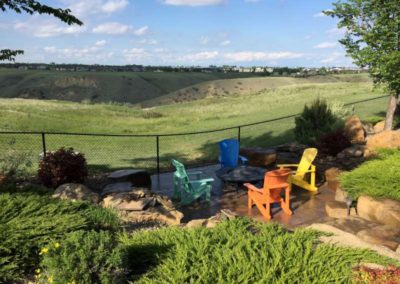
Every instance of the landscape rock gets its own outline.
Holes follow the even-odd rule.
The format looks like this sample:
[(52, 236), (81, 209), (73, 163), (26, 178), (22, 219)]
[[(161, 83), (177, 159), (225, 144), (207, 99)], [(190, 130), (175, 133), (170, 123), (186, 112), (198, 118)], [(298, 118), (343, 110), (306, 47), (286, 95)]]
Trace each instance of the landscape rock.
[(68, 183), (66, 184), (60, 185), (55, 191), (53, 195), (54, 198), (64, 199), (76, 201), (88, 201), (94, 203), (98, 203), (100, 199), (99, 195), (96, 193), (90, 190), (89, 188), (82, 184), (72, 183)]
[(340, 202), (345, 203), (347, 202), (349, 198), (348, 193), (343, 190), (339, 187), (339, 189), (338, 187), (335, 193), (335, 201), (336, 201)]
[[(341, 172), (342, 171), (335, 167), (331, 167), (325, 171), (325, 179), (327, 183), (328, 188), (333, 191), (335, 191), (340, 187), (340, 183), (338, 179), (339, 176)], [(339, 199), (338, 201), (340, 201)]]
[(385, 121), (383, 121), (385, 120), (381, 121), (375, 124), (373, 128), (375, 133), (379, 133), (383, 131), (384, 131)]
[(364, 128), (362, 123), (358, 116), (353, 115), (353, 116), (348, 117), (345, 122), (344, 130), (344, 134), (349, 140), (352, 144), (364, 144), (365, 142), (365, 136), (366, 136)]
[(371, 149), (388, 148), (399, 148), (400, 146), (400, 131), (384, 131), (370, 137), (367, 142), (367, 147)]
[(102, 206), (106, 208), (113, 208), (118, 210), (135, 211), (140, 211), (145, 209), (152, 201), (154, 197), (143, 197), (140, 195), (138, 195), (134, 192), (123, 192), (121, 193), (112, 193), (106, 196), (102, 201)]
[(374, 222), (371, 222), (357, 216), (349, 216), (346, 218), (341, 218), (326, 222), (329, 225), (349, 233), (351, 233), (355, 235), (359, 232), (363, 230), (369, 229), (374, 227), (379, 226), (379, 224)]
[(322, 236), (319, 238), (322, 242), (336, 245), (345, 247), (349, 247), (365, 249), (371, 250), (381, 255), (400, 261), (400, 254), (397, 253), (384, 246), (369, 243), (361, 239), (355, 235), (344, 231), (331, 225), (326, 224), (317, 223), (306, 227), (308, 228), (332, 234), (329, 236)]
[(276, 162), (277, 155), (275, 150), (274, 149), (262, 148), (241, 148), (240, 150), (240, 154), (248, 159), (248, 163), (250, 166), (261, 167), (266, 167)]
[(352, 146), (347, 148), (341, 151), (337, 156), (340, 159), (352, 157), (356, 157), (355, 158), (364, 156), (364, 154), (366, 147), (363, 145), (354, 145)]
[[(328, 217), (335, 218), (347, 218), (348, 216), (348, 208), (346, 204), (346, 203), (335, 201), (330, 201), (325, 203), (325, 210)], [(350, 213), (350, 215), (356, 215), (355, 210), (355, 208), (351, 208)]]
[(365, 219), (387, 225), (393, 228), (400, 228), (400, 202), (388, 199), (378, 200), (368, 196), (359, 196), (357, 204), (357, 209), (359, 216)]
[(357, 236), (363, 240), (369, 243), (381, 245), (385, 246), (394, 251), (398, 248), (399, 244), (399, 242), (395, 240), (400, 236), (399, 233), (400, 233), (399, 229), (395, 229), (387, 226), (378, 226), (371, 228), (367, 229), (357, 232)]
[(221, 222), (222, 221), (216, 220), (212, 220), (208, 219), (205, 224), (205, 227), (208, 228), (213, 228)]
[(103, 190), (101, 194), (103, 196), (113, 193), (118, 193), (129, 192), (133, 190), (133, 187), (131, 183), (129, 182), (120, 182), (118, 183), (108, 184)]
[(128, 182), (132, 183), (133, 186), (138, 187), (142, 187), (151, 188), (151, 178), (150, 174), (146, 171), (141, 169), (122, 169), (124, 170), (120, 170), (112, 172), (108, 177), (113, 183), (122, 182)]
[(365, 132), (367, 136), (374, 135), (375, 133), (374, 127), (371, 123), (365, 122), (363, 122), (363, 127)]
[(208, 220), (206, 219), (195, 219), (190, 221), (184, 226), (188, 228), (192, 228), (203, 227), (205, 225)]
[(179, 225), (184, 215), (180, 211), (176, 210), (171, 210), (169, 211), (162, 206), (156, 206), (154, 207), (150, 207), (146, 210), (142, 211), (120, 211), (120, 217), (127, 222), (145, 222), (154, 221), (162, 223), (169, 225)]

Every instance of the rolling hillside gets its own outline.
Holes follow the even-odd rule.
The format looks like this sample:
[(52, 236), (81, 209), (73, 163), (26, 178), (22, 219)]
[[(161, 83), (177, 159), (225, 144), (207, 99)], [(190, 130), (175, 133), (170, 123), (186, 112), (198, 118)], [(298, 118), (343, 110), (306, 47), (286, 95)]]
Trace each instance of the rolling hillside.
[(143, 72), (134, 73), (106, 72), (75, 72), (29, 71), (6, 69), (0, 69), (0, 98), (50, 99), (53, 99), (80, 102), (85, 100), (96, 103), (101, 102), (115, 102), (136, 104), (159, 97), (189, 86), (203, 82), (227, 78), (234, 78), (246, 76), (254, 76), (251, 74), (237, 74), (233, 73), (229, 74), (217, 73), (165, 73)]

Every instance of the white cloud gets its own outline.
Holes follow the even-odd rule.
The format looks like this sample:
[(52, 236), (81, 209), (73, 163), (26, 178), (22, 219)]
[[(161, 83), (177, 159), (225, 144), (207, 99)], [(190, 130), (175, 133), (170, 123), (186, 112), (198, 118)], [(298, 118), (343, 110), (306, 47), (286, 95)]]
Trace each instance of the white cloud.
[(144, 26), (138, 29), (133, 31), (134, 34), (138, 36), (140, 36), (145, 35), (148, 31), (149, 27), (148, 29), (148, 26)]
[(200, 44), (205, 45), (207, 45), (208, 44), (210, 40), (209, 41), (209, 37), (203, 36), (199, 39)]
[(50, 37), (62, 35), (76, 35), (81, 33), (86, 30), (86, 26), (80, 26), (74, 25), (70, 26), (58, 23), (53, 20), (41, 21), (43, 20), (37, 20), (37, 17), (31, 17), (28, 21), (22, 22), (16, 22), (14, 25), (14, 29), (18, 31), (23, 32), (36, 37)]
[(126, 0), (113, 0), (111, 1), (107, 1), (101, 8), (104, 12), (109, 13), (113, 13), (119, 11), (126, 9), (124, 8), (130, 3)]
[(322, 12), (320, 12), (315, 14), (312, 16), (315, 18), (321, 18), (327, 16)]
[(203, 52), (193, 53), (187, 54), (179, 58), (179, 61), (183, 61), (196, 62), (209, 60), (214, 59), (219, 55), (219, 52), (217, 51), (201, 51)]
[(107, 22), (109, 23), (104, 23), (97, 26), (92, 29), (93, 33), (102, 34), (117, 35), (130, 34), (134, 34), (140, 36), (145, 35), (148, 30), (148, 26), (144, 26), (140, 28), (135, 30), (131, 25), (127, 25), (116, 22)]
[(223, 3), (227, 1), (225, 0), (162, 0), (163, 3), (167, 5), (182, 6), (201, 6), (218, 5)]
[(327, 29), (326, 34), (327, 34), (331, 36), (341, 36), (345, 34), (346, 33), (346, 29), (344, 28), (340, 28), (340, 29), (336, 27), (333, 28), (328, 30)]
[(312, 47), (315, 49), (322, 49), (333, 48), (337, 46), (337, 43), (335, 42), (323, 42), (319, 44), (318, 44)]
[(151, 54), (144, 49), (142, 48), (134, 48), (130, 49), (124, 49), (122, 53), (126, 60), (131, 63), (134, 62), (141, 63), (150, 58), (151, 56)]
[(158, 41), (154, 39), (142, 39), (136, 42), (140, 44), (153, 45), (157, 45), (158, 43)]
[(95, 46), (96, 46), (100, 47), (106, 45), (107, 41), (105, 40), (98, 40), (100, 41), (96, 41)]
[(264, 61), (269, 61), (281, 59), (293, 59), (303, 57), (303, 54), (299, 53), (289, 52), (259, 52), (247, 51), (244, 51), (240, 52), (226, 53), (223, 58), (233, 61), (244, 62), (257, 61), (266, 60)]
[(231, 41), (230, 40), (227, 40), (223, 41), (219, 44), (222, 46), (226, 46), (231, 44)]
[(345, 54), (344, 54), (340, 52), (334, 52), (328, 56), (320, 61), (320, 63), (326, 64), (330, 63), (339, 62), (337, 61), (341, 60), (345, 59)]
[(51, 55), (52, 60), (57, 59), (63, 62), (73, 62), (78, 61), (84, 63), (92, 64), (100, 62), (106, 62), (114, 56), (114, 52), (107, 51), (95, 45), (91, 46), (80, 48), (72, 47), (58, 48), (54, 46), (47, 46), (43, 48), (43, 51)]
[(128, 6), (129, 2), (126, 0), (110, 0), (106, 1), (100, 0), (87, 0), (83, 1), (79, 0), (65, 0), (63, 1), (66, 5), (71, 10), (73, 14), (79, 17), (85, 17), (92, 14), (110, 14), (124, 10)]

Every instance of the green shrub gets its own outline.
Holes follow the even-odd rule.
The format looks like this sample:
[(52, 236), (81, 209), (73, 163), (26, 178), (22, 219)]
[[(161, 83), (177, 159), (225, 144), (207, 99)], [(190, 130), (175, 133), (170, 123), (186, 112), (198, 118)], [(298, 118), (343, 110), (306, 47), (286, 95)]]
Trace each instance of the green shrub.
[(138, 283), (349, 283), (352, 275), (352, 266), (360, 262), (387, 262), (371, 252), (363, 250), (356, 250), (318, 243), (319, 233), (310, 230), (298, 229), (291, 233), (286, 231), (278, 224), (268, 224), (239, 218), (232, 221), (222, 223), (212, 229), (199, 228), (195, 229), (166, 228), (153, 231), (143, 231), (130, 236), (124, 235), (121, 239), (126, 248), (127, 253), (126, 257), (130, 262), (134, 280)]
[(319, 139), (322, 135), (333, 132), (341, 126), (340, 124), (341, 120), (336, 116), (333, 113), (326, 102), (323, 100), (317, 99), (310, 106), (306, 105), (305, 106), (301, 115), (295, 118), (295, 127), (294, 131), (297, 141), (304, 144), (310, 145), (314, 145), (315, 141)]
[(42, 248), (42, 259), (40, 268), (42, 272), (38, 272), (37, 276), (41, 282), (46, 283), (50, 282), (63, 284), (72, 282), (85, 284), (98, 283), (121, 283), (125, 274), (122, 268), (122, 254), (114, 234), (109, 232), (103, 231), (98, 232), (94, 231), (82, 231), (82, 230), (67, 234), (60, 243), (55, 242), (46, 247)]
[(86, 160), (83, 154), (77, 153), (71, 148), (66, 149), (62, 148), (54, 152), (48, 152), (44, 158), (40, 161), (39, 166), (38, 175), (42, 183), (46, 186), (55, 188), (62, 184), (67, 183), (82, 183), (87, 176), (88, 176), (88, 172)]
[(340, 180), (342, 186), (349, 194), (353, 199), (357, 199), (361, 195), (368, 195), (377, 198), (388, 198), (400, 201), (400, 172), (398, 166), (400, 163), (400, 150), (380, 150), (377, 158), (364, 163), (359, 167), (350, 172), (341, 173)]
[(9, 150), (0, 153), (0, 175), (3, 175), (8, 180), (14, 180), (15, 178), (19, 178), (25, 176), (29, 171), (29, 169), (32, 165), (31, 156), (29, 152), (16, 150), (14, 146), (15, 144), (15, 140), (12, 140), (8, 143), (7, 147)]
[[(56, 200), (43, 193), (41, 195), (30, 192), (23, 193), (0, 193), (0, 283), (20, 279), (31, 272), (39, 264), (38, 252), (41, 248), (47, 245), (50, 240), (60, 240), (64, 238), (65, 234), (74, 231), (83, 229), (88, 230), (109, 228), (114, 230), (118, 225), (117, 216), (111, 217), (112, 212), (106, 210), (101, 213), (102, 208), (93, 208), (93, 206), (86, 203), (72, 202)], [(99, 221), (101, 216), (107, 216), (106, 221)]]

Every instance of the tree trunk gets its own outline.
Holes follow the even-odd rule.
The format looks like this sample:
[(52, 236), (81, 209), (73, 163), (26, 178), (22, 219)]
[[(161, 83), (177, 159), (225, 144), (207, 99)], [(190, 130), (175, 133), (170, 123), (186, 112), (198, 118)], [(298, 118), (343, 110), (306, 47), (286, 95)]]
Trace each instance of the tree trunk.
[(395, 113), (397, 106), (398, 94), (394, 95), (392, 95), (390, 96), (387, 108), (386, 115), (384, 130), (392, 130), (393, 126), (393, 122)]

